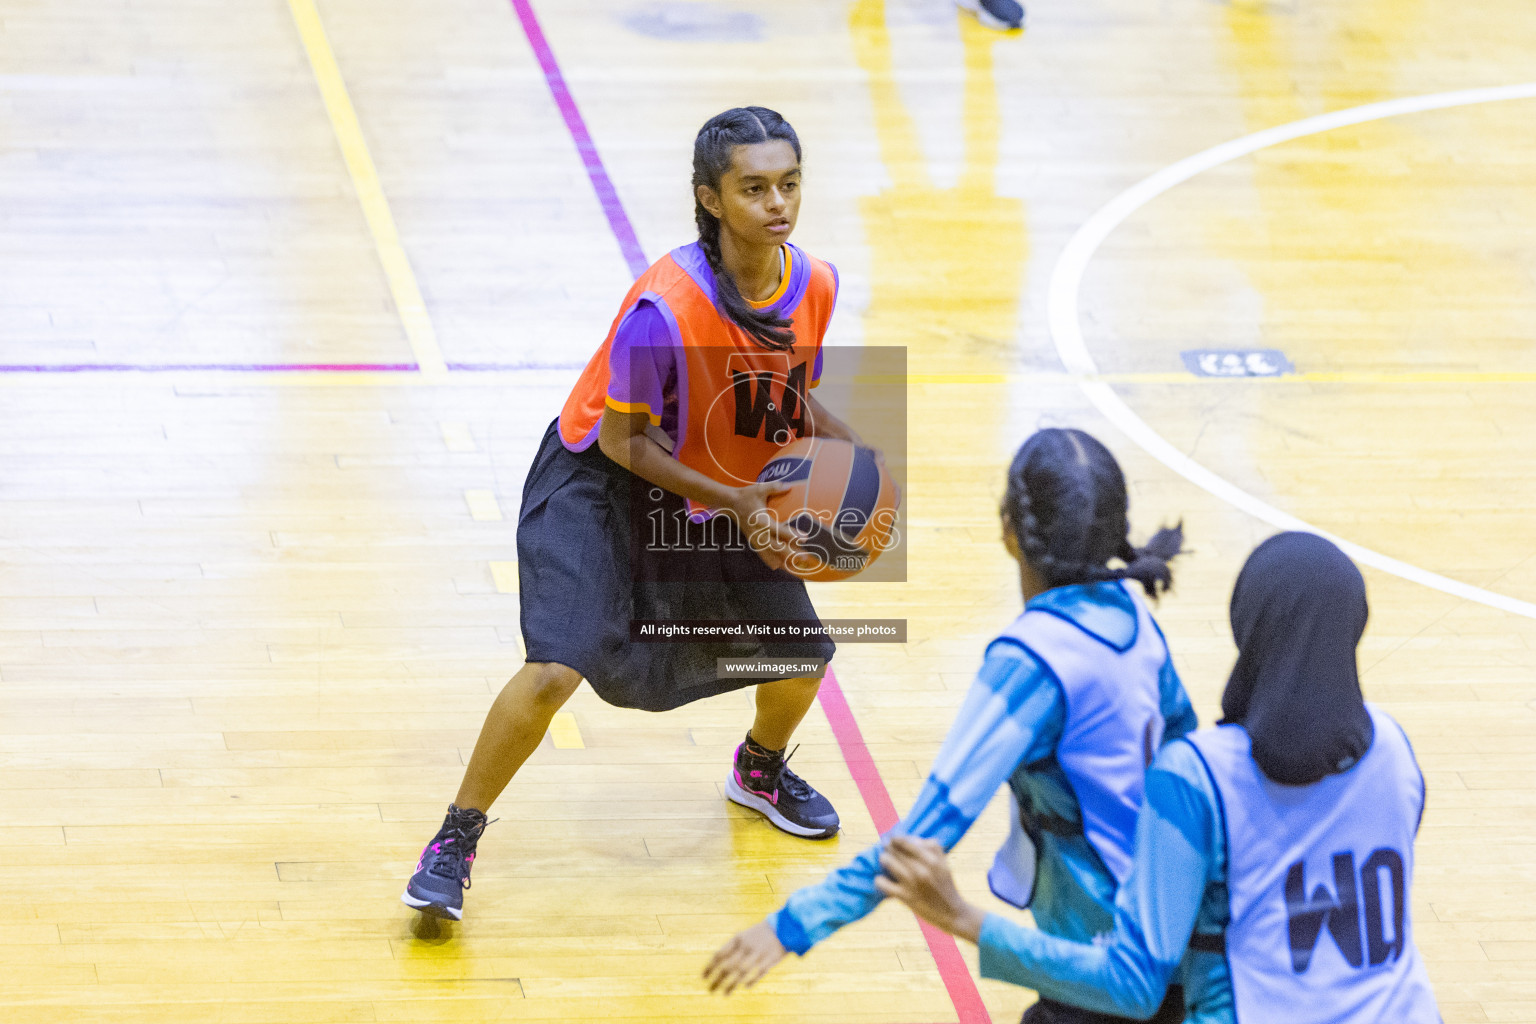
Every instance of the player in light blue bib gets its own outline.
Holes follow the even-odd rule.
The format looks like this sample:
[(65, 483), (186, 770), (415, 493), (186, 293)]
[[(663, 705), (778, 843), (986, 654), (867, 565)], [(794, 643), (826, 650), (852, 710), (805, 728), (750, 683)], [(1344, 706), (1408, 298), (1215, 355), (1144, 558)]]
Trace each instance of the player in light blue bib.
[(1368, 616), (1363, 578), (1348, 558), (1328, 541), (1311, 534), (1287, 533), (1269, 539), (1251, 555), (1235, 587), (1230, 615), (1240, 654), (1223, 698), (1224, 723), (1165, 746), (1149, 771), (1129, 879), (1116, 899), (1116, 926), (1111, 941), (1090, 945), (1066, 940), (986, 914), (958, 896), (938, 844), (897, 839), (882, 860), (881, 892), (900, 898), (926, 921), (979, 944), (982, 975), (1036, 988), (1044, 996), (1111, 1013), (1142, 1017), (1156, 1010), (1171, 979), (1183, 980), (1187, 1024), (1438, 1024), (1441, 1018), (1411, 931), (1413, 845), (1424, 803), (1424, 784), (1405, 734), (1394, 720), (1362, 699), (1355, 652)]
[[(1039, 926), (1062, 938), (1085, 942), (1114, 929), (1114, 895), (1129, 873), (1134, 829), (1148, 765), (1163, 744), (1194, 729), (1195, 717), (1158, 628), (1130, 580), (1153, 595), (1172, 581), (1167, 563), (1182, 547), (1181, 530), (1162, 530), (1139, 551), (1128, 542), (1128, 499), (1122, 472), (1107, 448), (1082, 431), (1051, 429), (1033, 434), (1013, 459), (1002, 510), (1004, 544), (1019, 564), (1025, 611), (987, 646), (985, 659), (914, 806), (892, 834), (931, 838), (947, 850), (958, 842), (1001, 786), (1012, 788), (1013, 830), (988, 876), (1000, 898), (1030, 908)], [(799, 954), (873, 910), (884, 897), (877, 888), (882, 847), (876, 844), (820, 883), (793, 894), (782, 909), (727, 943), (705, 970), (713, 989), (752, 983), (789, 951)], [(1044, 1005), (1034, 1019), (1085, 1022), (1106, 1019), (1071, 1006)], [(1168, 1020), (1178, 1021), (1183, 1001), (1172, 998)]]

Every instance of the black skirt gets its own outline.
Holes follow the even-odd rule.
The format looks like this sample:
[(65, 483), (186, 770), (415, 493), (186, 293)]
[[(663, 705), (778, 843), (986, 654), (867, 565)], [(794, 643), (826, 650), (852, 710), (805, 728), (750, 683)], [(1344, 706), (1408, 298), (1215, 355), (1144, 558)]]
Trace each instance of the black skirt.
[(702, 642), (633, 642), (631, 621), (813, 621), (818, 619), (802, 581), (787, 573), (769, 569), (724, 516), (689, 528), (683, 499), (639, 479), (604, 455), (595, 443), (579, 454), (569, 451), (560, 440), (557, 420), (544, 435), (525, 482), (517, 539), (522, 632), (529, 661), (561, 663), (581, 673), (604, 700), (615, 705), (659, 712), (766, 680), (717, 677), (717, 657), (831, 660), (836, 644), (826, 639), (796, 642), (751, 639)]

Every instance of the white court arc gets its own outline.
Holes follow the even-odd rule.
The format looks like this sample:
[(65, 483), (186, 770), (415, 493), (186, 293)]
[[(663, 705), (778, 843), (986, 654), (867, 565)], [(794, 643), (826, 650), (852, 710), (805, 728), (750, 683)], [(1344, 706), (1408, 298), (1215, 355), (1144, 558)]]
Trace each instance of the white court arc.
[(1260, 500), (1194, 461), (1151, 428), (1098, 375), (1100, 371), (1084, 343), (1078, 313), (1081, 283), (1088, 264), (1104, 240), (1134, 212), (1167, 191), (1205, 171), (1270, 146), (1351, 125), (1425, 111), (1501, 101), (1536, 98), (1536, 82), (1401, 98), (1340, 110), (1263, 130), (1210, 148), (1171, 165), (1132, 186), (1090, 216), (1072, 236), (1055, 265), (1048, 288), (1048, 324), (1059, 357), (1091, 403), (1134, 442), (1178, 474), (1222, 500), (1279, 529), (1311, 532), (1328, 538), (1358, 562), (1454, 596), (1525, 617), (1536, 618), (1536, 605), (1433, 573), (1332, 534)]

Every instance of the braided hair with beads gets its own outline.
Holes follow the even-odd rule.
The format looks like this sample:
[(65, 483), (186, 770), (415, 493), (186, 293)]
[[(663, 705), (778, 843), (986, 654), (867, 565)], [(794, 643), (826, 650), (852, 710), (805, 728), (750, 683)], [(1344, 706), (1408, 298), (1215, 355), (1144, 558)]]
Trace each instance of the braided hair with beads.
[[(1128, 497), (1123, 474), (1112, 454), (1098, 440), (1081, 430), (1051, 428), (1038, 431), (1018, 450), (1010, 467), (1002, 511), (1025, 559), (1048, 587), (1135, 578), (1152, 598), (1172, 586), (1169, 562), (1182, 551), (1182, 525), (1160, 530), (1140, 549), (1129, 542)], [(1112, 559), (1122, 564), (1111, 568)]]
[(779, 316), (770, 309), (755, 309), (747, 301), (722, 260), (720, 244), (721, 223), (696, 197), (700, 185), (718, 191), (724, 174), (730, 168), (734, 147), (778, 140), (790, 143), (797, 160), (801, 158), (801, 147), (796, 132), (780, 114), (768, 108), (754, 106), (733, 108), (711, 118), (699, 131), (694, 146), (692, 182), (695, 194), (695, 214), (700, 246), (715, 277), (715, 304), (758, 344), (772, 351), (791, 351), (795, 340), (790, 321)]

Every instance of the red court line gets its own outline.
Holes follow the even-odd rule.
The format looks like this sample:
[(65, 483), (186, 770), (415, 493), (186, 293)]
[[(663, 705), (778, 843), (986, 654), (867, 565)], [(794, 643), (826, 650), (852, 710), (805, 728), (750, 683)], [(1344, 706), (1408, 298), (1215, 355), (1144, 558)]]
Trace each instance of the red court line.
[[(584, 164), (613, 233), (634, 276), (638, 278), (648, 266), (631, 223), (614, 188), (529, 0), (510, 0)], [(884, 834), (900, 821), (878, 768), (870, 754), (834, 674), (829, 667), (818, 695), (845, 761), (878, 830)], [(940, 976), (957, 1013), (959, 1024), (991, 1024), (991, 1020), (953, 937), (919, 921)]]
[[(895, 827), (899, 817), (878, 768), (863, 739), (858, 725), (830, 666), (823, 680), (818, 697), (846, 763), (878, 832), (883, 834)], [(991, 1020), (954, 938), (924, 922), (918, 921), (950, 998), (959, 1016), (958, 1024), (991, 1024)]]

